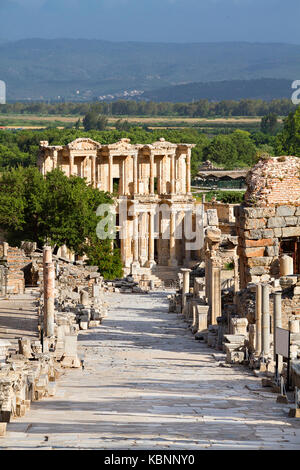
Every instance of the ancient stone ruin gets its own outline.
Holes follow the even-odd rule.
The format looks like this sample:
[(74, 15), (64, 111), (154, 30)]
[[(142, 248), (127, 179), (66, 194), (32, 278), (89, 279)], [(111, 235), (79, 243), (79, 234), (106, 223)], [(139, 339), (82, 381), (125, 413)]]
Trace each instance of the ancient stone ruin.
[[(230, 230), (219, 223), (217, 210), (206, 207), (205, 241), (202, 256), (202, 262), (205, 266), (205, 272), (182, 269), (180, 288), (174, 296), (170, 296), (170, 311), (180, 312), (189, 324), (196, 339), (205, 341), (212, 347), (224, 352), (228, 364), (240, 363), (246, 364), (258, 374), (262, 374), (264, 386), (271, 385), (277, 392), (280, 375), (284, 378), (287, 388), (300, 385), (300, 205), (300, 167), (299, 158), (287, 156), (266, 158), (260, 161), (247, 173), (247, 190), (243, 204), (235, 206)], [(290, 331), (290, 357), (276, 356), (276, 334), (277, 328)], [(224, 282), (224, 259), (232, 259), (232, 278), (229, 284)], [(226, 249), (222, 249), (224, 237)]]

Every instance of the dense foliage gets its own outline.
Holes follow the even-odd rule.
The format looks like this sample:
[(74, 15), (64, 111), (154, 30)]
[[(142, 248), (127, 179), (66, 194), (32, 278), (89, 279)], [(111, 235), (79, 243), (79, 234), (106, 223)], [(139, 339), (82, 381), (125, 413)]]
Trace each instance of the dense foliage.
[(238, 130), (228, 135), (219, 135), (213, 138), (196, 129), (189, 128), (177, 129), (162, 129), (149, 131), (138, 127), (131, 127), (129, 131), (112, 130), (106, 131), (100, 131), (92, 130), (88, 132), (76, 129), (49, 129), (42, 131), (31, 131), (27, 130), (15, 132), (9, 131), (0, 131), (0, 169), (21, 165), (27, 167), (36, 165), (39, 149), (39, 142), (44, 139), (52, 145), (65, 145), (79, 137), (89, 137), (103, 144), (113, 143), (124, 137), (130, 138), (132, 143), (151, 143), (162, 137), (172, 142), (178, 143), (182, 142), (197, 144), (192, 153), (192, 177), (196, 174), (199, 166), (203, 160), (209, 159), (219, 166), (224, 166), (227, 170), (236, 167), (251, 166), (256, 162), (258, 153), (274, 153), (275, 137), (259, 132), (251, 134), (247, 132)]
[(279, 155), (291, 155), (300, 157), (300, 107), (298, 107), (296, 111), (292, 113), (290, 113), (285, 122), (283, 131), (277, 136), (276, 143), (276, 153)]
[(85, 116), (87, 113), (92, 112), (108, 116), (173, 116), (196, 117), (214, 117), (219, 116), (223, 117), (238, 116), (263, 116), (272, 113), (283, 116), (296, 109), (290, 99), (274, 99), (270, 101), (264, 101), (260, 99), (255, 100), (251, 99), (212, 101), (205, 99), (199, 99), (190, 103), (184, 102), (179, 102), (175, 103), (169, 102), (138, 101), (126, 100), (118, 100), (111, 102), (79, 103), (71, 102), (50, 104), (43, 102), (20, 103), (19, 102), (0, 105), (0, 114), (58, 115), (66, 115)]
[[(109, 245), (107, 240), (99, 240), (95, 231), (100, 218), (95, 214), (99, 204), (109, 204), (113, 202), (109, 194), (92, 188), (85, 183), (84, 179), (77, 177), (68, 178), (59, 170), (55, 170), (47, 174), (45, 179), (37, 169), (33, 167), (25, 168), (19, 167), (2, 173), (0, 180), (0, 227), (6, 234), (7, 240), (14, 245), (26, 240), (37, 242), (38, 246), (42, 247), (45, 242), (50, 243), (56, 250), (64, 244), (78, 255), (85, 253), (92, 255), (91, 261), (99, 262), (98, 266), (103, 269), (102, 274), (106, 277), (120, 276), (121, 263), (118, 249), (108, 254), (107, 249)], [(109, 268), (101, 260), (103, 256), (110, 257)]]
[(214, 190), (203, 193), (199, 193), (195, 196), (198, 200), (202, 200), (202, 195), (206, 194), (205, 195), (205, 199), (207, 202), (211, 202), (214, 198), (218, 201), (228, 204), (240, 204), (243, 202), (245, 191), (225, 191), (219, 190), (213, 191)]

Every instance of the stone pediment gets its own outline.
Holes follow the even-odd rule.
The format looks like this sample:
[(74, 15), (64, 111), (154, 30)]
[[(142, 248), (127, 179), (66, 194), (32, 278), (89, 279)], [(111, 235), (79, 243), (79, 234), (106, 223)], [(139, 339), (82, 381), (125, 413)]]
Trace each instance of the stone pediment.
[(101, 144), (89, 138), (80, 138), (76, 139), (65, 147), (70, 150), (97, 150), (101, 148)]
[(136, 150), (137, 146), (133, 145), (130, 143), (130, 139), (124, 138), (119, 141), (115, 143), (107, 145), (108, 146), (103, 146), (103, 148), (106, 148), (115, 153), (119, 153), (121, 155), (123, 151), (124, 153), (133, 151), (131, 150)]
[(150, 147), (157, 149), (157, 148), (162, 149), (166, 149), (168, 148), (173, 149), (177, 148), (177, 144), (166, 141), (164, 138), (160, 138), (159, 141), (152, 143)]

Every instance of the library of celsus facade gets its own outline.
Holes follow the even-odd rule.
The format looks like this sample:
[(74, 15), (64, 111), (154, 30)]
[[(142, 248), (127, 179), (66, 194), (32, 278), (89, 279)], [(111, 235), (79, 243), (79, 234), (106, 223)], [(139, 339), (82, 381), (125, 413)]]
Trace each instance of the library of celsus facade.
[[(195, 228), (195, 220), (192, 216), (195, 207), (190, 185), (191, 154), (192, 144), (178, 144), (166, 142), (163, 138), (151, 144), (131, 144), (128, 138), (113, 144), (103, 145), (88, 138), (80, 138), (64, 146), (52, 146), (43, 140), (40, 145), (39, 169), (44, 174), (58, 167), (68, 176), (74, 175), (85, 178), (87, 183), (100, 190), (107, 191), (114, 194), (116, 201), (116, 210), (117, 242), (120, 247), (125, 273), (140, 276), (162, 272), (174, 279), (180, 266), (190, 266), (198, 251), (187, 249), (184, 226), (189, 224)], [(121, 207), (126, 209), (125, 221)]]

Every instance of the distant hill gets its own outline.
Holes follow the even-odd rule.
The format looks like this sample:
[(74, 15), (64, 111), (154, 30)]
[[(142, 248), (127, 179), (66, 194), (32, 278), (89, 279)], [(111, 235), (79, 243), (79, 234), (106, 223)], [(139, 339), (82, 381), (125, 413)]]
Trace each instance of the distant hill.
[(52, 40), (38, 39), (30, 39), (0, 44), (0, 79), (5, 80), (7, 84), (7, 95), (9, 100), (32, 99), (54, 99), (59, 96), (69, 100), (88, 100), (101, 95), (121, 93), (125, 90), (135, 90), (147, 91), (175, 85), (183, 85), (188, 83), (211, 82), (237, 80), (249, 80), (263, 78), (288, 79), (286, 78), (300, 79), (300, 46), (284, 44), (234, 43), (204, 43), (182, 44), (124, 42), (112, 42), (96, 40), (83, 40), (61, 39)]
[(267, 101), (274, 99), (290, 98), (293, 91), (291, 88), (292, 80), (278, 79), (266, 79), (240, 80), (235, 80), (214, 82), (202, 83), (204, 82), (172, 86), (144, 92), (140, 98), (157, 102), (190, 102), (205, 99), (212, 101), (252, 99), (261, 99)]

